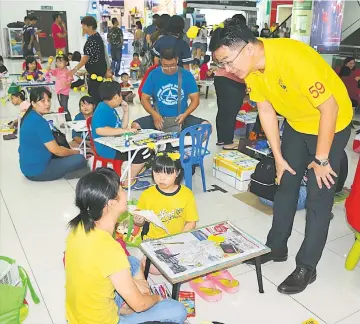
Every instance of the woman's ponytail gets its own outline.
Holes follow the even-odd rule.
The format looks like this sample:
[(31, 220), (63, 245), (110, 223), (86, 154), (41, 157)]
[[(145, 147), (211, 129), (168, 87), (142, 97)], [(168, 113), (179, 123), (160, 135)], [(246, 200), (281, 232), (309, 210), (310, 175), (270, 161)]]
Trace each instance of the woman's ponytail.
[(88, 209), (81, 209), (79, 215), (77, 216), (68, 223), (68, 226), (71, 228), (76, 228), (81, 224), (84, 226), (85, 232), (89, 232), (91, 230), (95, 228), (95, 222), (92, 218)]

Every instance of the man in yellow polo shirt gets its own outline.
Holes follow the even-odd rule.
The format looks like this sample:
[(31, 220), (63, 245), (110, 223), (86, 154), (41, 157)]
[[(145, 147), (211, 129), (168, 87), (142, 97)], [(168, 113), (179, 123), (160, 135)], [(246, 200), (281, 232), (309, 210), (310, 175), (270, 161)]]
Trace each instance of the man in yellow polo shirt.
[[(290, 39), (256, 39), (249, 28), (232, 20), (228, 20), (214, 31), (210, 44), (210, 48), (218, 65), (233, 73), (246, 82), (251, 100), (257, 102), (261, 123), (272, 148), (275, 160), (279, 187), (275, 196), (273, 224), (267, 238), (267, 245), (273, 250), (261, 259), (262, 263), (270, 261), (281, 262), (287, 260), (288, 253), (287, 242), (291, 234), (297, 203), (299, 190), (304, 171), (309, 168), (305, 238), (296, 257), (296, 269), (278, 288), (279, 292), (286, 294), (295, 294), (304, 290), (308, 285), (316, 280), (316, 266), (320, 259), (326, 242), (337, 177), (340, 167), (340, 161), (350, 135), (353, 112), (351, 102), (344, 84), (328, 64), (322, 59), (320, 55), (306, 44)], [(276, 112), (284, 116), (286, 120), (281, 145)]]

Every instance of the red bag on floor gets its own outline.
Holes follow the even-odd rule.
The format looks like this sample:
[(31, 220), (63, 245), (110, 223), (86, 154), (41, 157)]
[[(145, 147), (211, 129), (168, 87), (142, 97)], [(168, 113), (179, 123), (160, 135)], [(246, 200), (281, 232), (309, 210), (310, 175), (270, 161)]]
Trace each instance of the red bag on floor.
[(353, 183), (352, 185), (350, 194), (347, 199), (345, 203), (346, 212), (347, 216), (348, 223), (351, 225), (354, 230), (360, 233), (360, 210), (359, 206), (360, 196), (360, 159), (359, 159)]

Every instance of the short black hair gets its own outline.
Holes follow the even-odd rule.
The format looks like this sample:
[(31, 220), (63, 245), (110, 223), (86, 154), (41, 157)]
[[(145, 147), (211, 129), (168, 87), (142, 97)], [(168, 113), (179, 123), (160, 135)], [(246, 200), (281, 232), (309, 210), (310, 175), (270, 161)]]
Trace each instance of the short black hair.
[(154, 14), (152, 17), (152, 19), (156, 19), (155, 20), (161, 17), (160, 16), (159, 14)]
[(39, 19), (35, 16), (31, 16), (30, 19), (30, 21), (36, 21)]
[(192, 62), (193, 65), (197, 65), (200, 66), (200, 60), (198, 58), (194, 58)]
[(82, 18), (81, 23), (83, 25), (84, 25), (88, 27), (92, 27), (93, 30), (96, 30), (97, 28), (97, 22), (95, 18), (91, 16), (86, 16)]
[(24, 22), (26, 20), (30, 20), (30, 17), (29, 16), (25, 16), (24, 18)]
[(60, 55), (58, 54), (55, 59), (57, 60), (55, 61), (64, 61), (66, 64), (67, 67), (69, 64), (69, 59), (67, 55), (63, 54)]
[(168, 32), (170, 21), (171, 18), (169, 14), (162, 14), (156, 22), (156, 25), (161, 34), (164, 35)]
[(236, 18), (237, 19), (231, 18), (233, 19), (227, 19), (224, 23), (224, 28), (218, 27), (213, 33), (210, 42), (209, 48), (211, 52), (214, 52), (222, 46), (231, 47), (237, 45), (243, 45), (249, 43), (254, 43), (258, 42), (256, 38), (250, 28), (242, 21)]
[(29, 70), (28, 65), (29, 64), (36, 62), (36, 58), (35, 57), (31, 55), (32, 56), (27, 56), (25, 61), (26, 65), (26, 70)]
[(176, 50), (173, 48), (165, 48), (161, 50), (160, 57), (162, 59), (169, 60), (176, 59), (178, 58), (178, 54)]
[(118, 19), (114, 17), (114, 18), (111, 19), (111, 21), (113, 25), (117, 22), (118, 22)]
[(54, 13), (52, 16), (54, 22), (58, 17), (60, 17), (60, 14), (58, 13)]
[(138, 28), (142, 30), (142, 25), (141, 21), (136, 21), (136, 23), (135, 23)]
[(74, 54), (70, 52), (66, 55), (69, 56)]
[(109, 101), (113, 99), (116, 95), (121, 95), (121, 87), (119, 83), (115, 81), (107, 81), (109, 82), (104, 82), (100, 85), (99, 89), (99, 93), (101, 101)]
[(81, 103), (86, 103), (94, 105), (94, 110), (96, 106), (96, 103), (94, 99), (90, 95), (86, 95), (82, 97), (81, 97), (79, 101), (79, 107), (81, 110)]
[(175, 184), (180, 185), (184, 175), (184, 173), (180, 160), (176, 160), (174, 161), (170, 158), (166, 152), (164, 152), (155, 157), (154, 162), (153, 160), (152, 167), (153, 173), (161, 173), (172, 174), (176, 172), (178, 173), (177, 178), (176, 176)]
[(80, 62), (81, 58), (81, 55), (79, 51), (75, 51), (73, 54), (72, 59), (74, 61)]
[(129, 74), (125, 72), (124, 72), (120, 75), (121, 79), (123, 76), (129, 76)]
[(171, 16), (169, 25), (168, 29), (170, 33), (176, 35), (182, 35), (185, 27), (185, 22), (183, 17), (176, 15), (172, 15), (174, 16)]
[(238, 22), (242, 22), (246, 24), (246, 17), (244, 15), (240, 14), (235, 14), (232, 18), (233, 20), (237, 20)]
[(133, 58), (135, 56), (139, 57), (139, 53), (135, 52), (134, 54), (133, 52)]

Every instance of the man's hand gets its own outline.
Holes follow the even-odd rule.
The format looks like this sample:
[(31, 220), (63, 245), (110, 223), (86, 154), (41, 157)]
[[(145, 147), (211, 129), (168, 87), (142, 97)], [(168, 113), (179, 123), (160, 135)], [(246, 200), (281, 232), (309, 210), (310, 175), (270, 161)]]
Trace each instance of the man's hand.
[(333, 177), (337, 177), (337, 175), (333, 170), (330, 164), (323, 166), (318, 165), (315, 161), (312, 161), (308, 166), (308, 170), (313, 169), (317, 180), (318, 186), (321, 190), (322, 188), (322, 184), (323, 182), (328, 189), (330, 189), (335, 183), (335, 179), (334, 181)]
[(283, 174), (287, 171), (291, 174), (294, 175), (296, 175), (296, 173), (290, 166), (286, 160), (282, 158), (282, 159), (275, 160), (276, 165), (277, 183), (279, 185), (280, 185)]
[(154, 113), (152, 117), (154, 122), (155, 128), (158, 130), (162, 130), (163, 126), (163, 120), (162, 116), (158, 113)]
[(186, 118), (185, 114), (179, 114), (181, 115), (177, 116), (176, 121), (177, 121), (179, 125), (181, 125), (185, 122), (184, 121)]
[(123, 110), (124, 113), (129, 112), (129, 107), (127, 102), (123, 100), (121, 104), (121, 106)]

